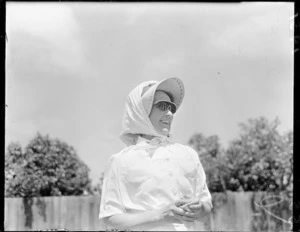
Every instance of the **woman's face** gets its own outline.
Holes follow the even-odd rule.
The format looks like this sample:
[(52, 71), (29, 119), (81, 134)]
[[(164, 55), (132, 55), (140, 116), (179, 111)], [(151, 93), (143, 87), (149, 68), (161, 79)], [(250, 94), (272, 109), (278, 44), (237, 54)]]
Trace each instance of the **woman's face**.
[(157, 107), (157, 105), (153, 105), (149, 116), (151, 122), (157, 132), (162, 135), (167, 135), (170, 133), (172, 121), (173, 121), (173, 113), (171, 112), (169, 108), (165, 110), (162, 110)]

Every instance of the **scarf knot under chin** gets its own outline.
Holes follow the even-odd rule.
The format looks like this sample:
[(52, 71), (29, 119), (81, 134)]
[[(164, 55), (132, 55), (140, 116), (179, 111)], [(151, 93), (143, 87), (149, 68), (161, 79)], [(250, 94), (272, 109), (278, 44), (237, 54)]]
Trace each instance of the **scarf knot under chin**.
[(156, 137), (149, 141), (148, 144), (156, 146), (164, 146), (168, 145), (172, 143), (171, 138), (166, 136), (162, 136), (164, 137)]

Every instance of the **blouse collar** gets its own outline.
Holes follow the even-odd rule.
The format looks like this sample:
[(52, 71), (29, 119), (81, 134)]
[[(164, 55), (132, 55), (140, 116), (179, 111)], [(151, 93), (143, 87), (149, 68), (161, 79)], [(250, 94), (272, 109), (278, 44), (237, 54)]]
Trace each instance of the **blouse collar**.
[(172, 139), (171, 134), (170, 136), (166, 136), (154, 137), (153, 139), (149, 140), (145, 138), (140, 136), (138, 137), (137, 144), (138, 144), (142, 142), (144, 142), (151, 145), (166, 145), (172, 143)]

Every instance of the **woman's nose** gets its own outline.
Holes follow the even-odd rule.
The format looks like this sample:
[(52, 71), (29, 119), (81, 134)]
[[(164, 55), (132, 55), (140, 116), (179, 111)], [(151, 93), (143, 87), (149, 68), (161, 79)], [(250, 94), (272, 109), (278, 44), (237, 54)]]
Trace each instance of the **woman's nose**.
[(170, 108), (168, 108), (166, 114), (168, 116), (173, 116), (173, 114)]

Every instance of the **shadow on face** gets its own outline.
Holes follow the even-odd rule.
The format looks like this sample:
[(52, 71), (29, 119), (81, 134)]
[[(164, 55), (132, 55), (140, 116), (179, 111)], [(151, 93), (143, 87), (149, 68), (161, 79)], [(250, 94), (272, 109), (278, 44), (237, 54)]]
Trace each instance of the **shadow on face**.
[[(150, 120), (155, 129), (159, 134), (164, 135), (169, 135), (170, 133), (172, 122), (173, 121), (172, 104), (170, 97), (165, 92), (161, 91), (156, 91), (154, 98), (154, 103), (151, 110), (149, 117)], [(164, 107), (160, 106), (163, 104), (160, 104), (161, 102), (166, 103)]]

